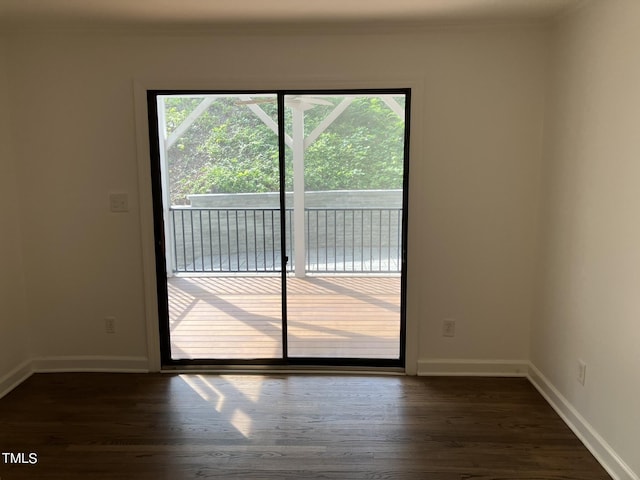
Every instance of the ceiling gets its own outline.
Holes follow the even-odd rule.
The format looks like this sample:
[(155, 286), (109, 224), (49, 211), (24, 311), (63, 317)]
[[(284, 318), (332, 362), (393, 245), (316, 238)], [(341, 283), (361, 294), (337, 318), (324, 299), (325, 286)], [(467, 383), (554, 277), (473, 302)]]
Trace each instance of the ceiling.
[(585, 0), (315, 0), (96, 0), (0, 0), (0, 23), (6, 26), (45, 25), (51, 26), (62, 25), (138, 24), (145, 25), (189, 25), (262, 23), (394, 22), (419, 21), (447, 23), (477, 21), (525, 21), (549, 19)]

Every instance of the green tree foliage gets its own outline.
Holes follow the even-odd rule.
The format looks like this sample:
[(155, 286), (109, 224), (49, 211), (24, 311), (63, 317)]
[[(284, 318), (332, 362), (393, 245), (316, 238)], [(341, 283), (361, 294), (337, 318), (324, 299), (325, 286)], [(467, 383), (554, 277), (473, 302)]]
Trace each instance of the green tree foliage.
[[(279, 190), (278, 143), (276, 134), (244, 104), (234, 97), (225, 97), (216, 100), (191, 126), (168, 151), (169, 179), (172, 204), (187, 204), (187, 195), (199, 193), (238, 193), (273, 192)], [(305, 152), (305, 189), (309, 191), (353, 189), (401, 189), (404, 148), (404, 122), (379, 98), (358, 97)], [(177, 96), (165, 99), (167, 133), (174, 131), (203, 99)], [(318, 105), (305, 111), (305, 137), (333, 110), (333, 106)], [(278, 116), (274, 98), (251, 97), (258, 100), (258, 104), (275, 122)], [(285, 166), (286, 189), (291, 191), (293, 174), (291, 149), (287, 147)], [(285, 131), (291, 136), (292, 112), (288, 107), (285, 116)], [(322, 97), (337, 105), (343, 98)]]

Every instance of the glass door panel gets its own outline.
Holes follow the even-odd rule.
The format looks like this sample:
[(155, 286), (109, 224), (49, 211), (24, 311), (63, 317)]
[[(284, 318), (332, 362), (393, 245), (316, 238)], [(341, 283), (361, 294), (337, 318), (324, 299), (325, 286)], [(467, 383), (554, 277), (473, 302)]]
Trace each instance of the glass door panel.
[(277, 94), (243, 92), (235, 94), (174, 94), (157, 96), (159, 149), (163, 175), (164, 232), (165, 236), (169, 325), (168, 330), (171, 360), (242, 360), (282, 358), (281, 217), (280, 213), (279, 152), (277, 129)]
[(401, 279), (403, 251), (403, 217), (405, 170), (405, 115), (406, 95), (398, 93), (349, 93), (345, 94), (293, 94), (285, 96), (286, 135), (291, 139), (291, 148), (287, 149), (286, 176), (287, 200), (293, 219), (292, 237), (295, 254), (294, 267), (287, 280), (287, 338), (289, 359), (376, 359), (395, 360), (401, 359)]

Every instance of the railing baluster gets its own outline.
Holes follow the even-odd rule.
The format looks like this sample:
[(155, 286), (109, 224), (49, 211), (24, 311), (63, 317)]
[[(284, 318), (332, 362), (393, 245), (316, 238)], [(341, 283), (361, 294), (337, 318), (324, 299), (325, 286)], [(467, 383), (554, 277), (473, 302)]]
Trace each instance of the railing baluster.
[(174, 253), (174, 271), (179, 271), (178, 264), (177, 252), (176, 237), (176, 219), (175, 221), (176, 212), (175, 210), (171, 210), (171, 214), (173, 226), (174, 240), (174, 249), (173, 247)]
[(240, 272), (240, 256), (239, 235), (238, 213), (238, 209), (234, 211), (235, 215), (236, 239), (235, 247), (236, 253), (236, 260), (237, 268), (236, 272)]
[(243, 271), (247, 272), (249, 271), (248, 244), (247, 220), (247, 211), (246, 209), (241, 212), (243, 212), (244, 222), (244, 227), (245, 249), (245, 258), (246, 264), (243, 270)]
[(266, 221), (265, 212), (266, 211), (262, 210), (262, 229), (263, 233), (262, 237), (263, 239), (263, 271), (266, 271), (267, 267), (266, 252)]
[(222, 258), (222, 252), (221, 233), (220, 210), (217, 210), (217, 215), (218, 245), (219, 263), (221, 272), (223, 271)]
[(370, 262), (370, 269), (372, 272), (373, 268), (373, 210), (370, 210), (369, 221), (369, 240)]
[(256, 216), (256, 212), (257, 211), (253, 210), (253, 216), (254, 248), (254, 269), (257, 273), (258, 270), (257, 251), (257, 233)]
[(364, 262), (365, 262), (364, 257), (364, 210), (360, 210), (361, 216), (361, 244), (360, 242), (361, 248), (361, 271), (365, 271)]
[(275, 211), (271, 210), (271, 240), (272, 260), (272, 269), (276, 270), (275, 269), (275, 243), (274, 238), (275, 240), (274, 233), (274, 212)]
[(402, 252), (401, 254), (402, 240), (401, 242), (402, 235), (401, 231), (402, 223), (402, 210), (398, 208), (397, 215), (397, 266), (398, 264), (397, 270), (401, 272)]
[(186, 241), (185, 228), (184, 215), (184, 211), (181, 211), (182, 234), (183, 236), (183, 252), (184, 270), (187, 271), (187, 266), (186, 247)]
[(329, 248), (328, 239), (328, 212), (325, 208), (324, 212), (325, 220), (324, 218), (325, 226), (325, 239), (324, 243), (325, 255), (325, 271), (329, 270), (328, 269), (328, 252)]
[(378, 271), (382, 271), (382, 210), (379, 210), (379, 240), (378, 244), (379, 250), (378, 267)]
[(213, 260), (214, 255), (213, 250), (212, 227), (211, 218), (211, 210), (207, 210), (208, 215), (209, 237), (209, 242), (210, 264), (210, 271), (214, 271)]
[[(200, 210), (199, 213), (200, 236), (201, 257), (201, 261), (202, 271), (204, 271), (204, 239), (203, 235), (202, 214), (202, 210)], [(194, 270), (195, 268), (195, 260), (194, 262)], [(195, 257), (195, 252), (194, 255)]]
[(305, 209), (306, 231), (307, 232), (305, 240), (305, 270), (311, 270), (311, 261), (312, 263), (311, 254), (311, 213), (309, 209)]
[(343, 218), (342, 225), (343, 236), (342, 255), (342, 268), (345, 272), (346, 270), (346, 212), (344, 209), (342, 212), (342, 220)]
[(388, 210), (388, 236), (387, 234), (388, 240), (388, 249), (387, 256), (388, 254), (387, 267), (387, 272), (391, 272), (391, 210)]
[(316, 266), (315, 271), (319, 270), (320, 260), (320, 231), (319, 210), (316, 210), (316, 262)]
[(192, 246), (191, 255), (191, 259), (193, 267), (192, 266), (192, 271), (195, 271), (195, 243), (194, 226), (193, 211), (194, 210), (190, 211), (190, 215), (191, 237), (191, 248)]
[(320, 271), (321, 253), (321, 245), (320, 241), (321, 229), (320, 210), (316, 210), (315, 214), (316, 220), (316, 232), (315, 236), (316, 246), (316, 254), (315, 271)]
[(356, 210), (352, 210), (352, 246), (351, 250), (352, 262), (352, 271), (356, 270), (355, 269), (355, 218)]
[[(319, 215), (319, 210), (315, 210), (313, 213), (315, 214), (314, 217), (315, 236), (314, 240), (315, 244), (315, 263), (311, 262), (315, 272), (319, 269), (320, 255), (320, 251), (319, 236), (320, 232)], [(310, 210), (309, 215), (311, 219), (312, 212)]]
[(230, 210), (226, 210), (227, 218), (227, 265), (229, 268), (229, 273), (231, 270), (231, 227), (229, 224), (229, 214)]
[(335, 272), (338, 267), (338, 211), (334, 209), (333, 212), (333, 271)]
[[(289, 228), (289, 241), (287, 242), (287, 246), (289, 254), (289, 261), (287, 265), (289, 271), (293, 271), (295, 264), (295, 254), (293, 248), (293, 230), (294, 226), (293, 225), (292, 210), (287, 210), (287, 217)], [(308, 218), (308, 210), (306, 213)], [(300, 228), (304, 228), (303, 226)]]

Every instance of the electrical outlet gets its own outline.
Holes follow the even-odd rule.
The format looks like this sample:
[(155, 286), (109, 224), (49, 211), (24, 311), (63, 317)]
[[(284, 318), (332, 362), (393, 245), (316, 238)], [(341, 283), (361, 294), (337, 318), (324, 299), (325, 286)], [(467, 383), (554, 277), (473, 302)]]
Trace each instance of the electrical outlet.
[(116, 332), (116, 319), (113, 317), (105, 317), (104, 321), (105, 325), (105, 333), (110, 334), (115, 334)]
[(454, 319), (445, 319), (443, 322), (443, 326), (442, 335), (446, 337), (454, 337), (455, 335), (455, 327), (456, 323)]
[(128, 193), (110, 193), (109, 196), (110, 211), (114, 213), (121, 213), (129, 211), (128, 200)]
[(582, 385), (585, 385), (586, 379), (586, 364), (582, 360), (578, 360), (578, 367), (577, 378), (578, 382)]

